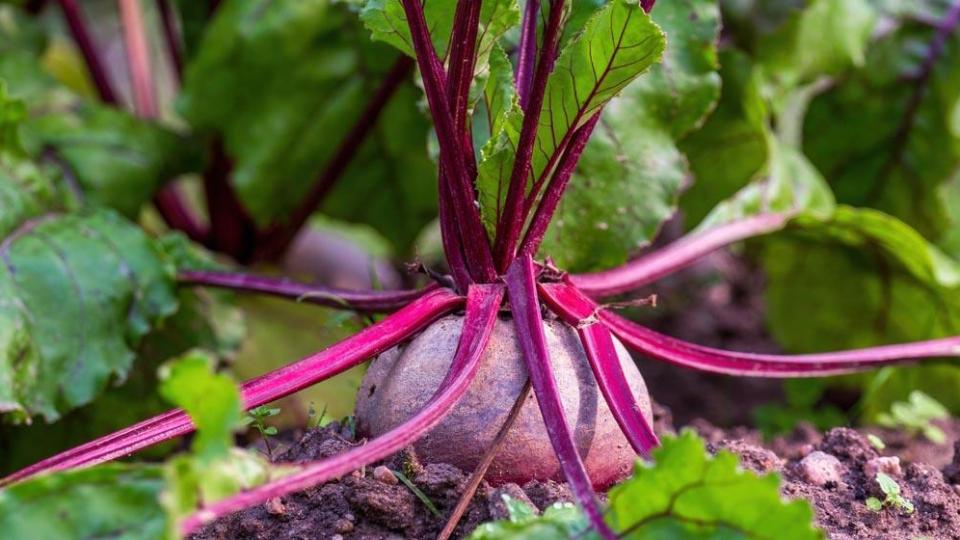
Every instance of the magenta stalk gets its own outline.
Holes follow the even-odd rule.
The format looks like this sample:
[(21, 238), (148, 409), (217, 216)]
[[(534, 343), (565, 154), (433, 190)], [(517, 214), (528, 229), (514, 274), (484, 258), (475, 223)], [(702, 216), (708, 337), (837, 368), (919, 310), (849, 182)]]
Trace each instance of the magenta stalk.
[(461, 146), (460, 152), (464, 159), (469, 178), (475, 178), (477, 168), (474, 155), (472, 134), (468, 127), (469, 94), (475, 68), (477, 36), (482, 2), (469, 0), (459, 0), (456, 10), (454, 24), (451, 34), (448, 57), (449, 71), (447, 90), (447, 99), (453, 119), (455, 132), (458, 133)]
[(702, 233), (694, 233), (684, 237), (663, 248), (630, 261), (616, 268), (592, 273), (569, 275), (570, 282), (584, 292), (592, 296), (599, 297), (610, 296), (627, 292), (648, 284), (688, 266), (707, 254), (730, 244), (753, 237), (770, 233), (782, 229), (790, 219), (791, 215), (780, 213), (768, 213), (749, 217), (721, 225)]
[(575, 315), (583, 319), (598, 319), (629, 347), (646, 356), (676, 365), (714, 373), (743, 376), (779, 378), (816, 377), (851, 373), (888, 365), (935, 358), (960, 356), (960, 336), (927, 341), (835, 352), (793, 355), (779, 355), (732, 352), (693, 344), (658, 333), (613, 313), (592, 302), (585, 294), (570, 284), (554, 283), (540, 285), (542, 295), (548, 304), (577, 310)]
[(584, 510), (591, 524), (604, 539), (611, 540), (618, 538), (606, 524), (590, 480), (572, 435), (562, 404), (551, 364), (543, 327), (540, 304), (537, 293), (536, 274), (532, 257), (522, 256), (514, 260), (505, 276), (511, 310), (525, 364), (553, 447), (565, 476), (570, 484), (574, 495)]
[[(465, 299), (442, 288), (427, 294), (376, 324), (314, 355), (249, 381), (242, 385), (241, 392), (245, 408), (251, 408), (276, 400), (342, 372), (384, 351), (411, 336), (441, 316), (461, 307)], [(180, 410), (174, 410), (53, 456), (12, 474), (0, 481), (0, 486), (19, 481), (39, 473), (93, 465), (129, 455), (136, 451), (193, 431), (194, 427), (188, 416)]]
[(60, 6), (72, 36), (80, 50), (101, 100), (112, 105), (118, 104), (118, 99), (111, 83), (99, 50), (93, 40), (77, 0), (59, 0)]
[[(157, 103), (150, 59), (150, 53), (139, 0), (119, 0), (118, 4), (126, 56), (131, 78), (131, 86), (133, 93), (134, 109), (140, 118), (153, 119), (159, 117), (159, 108)], [(170, 227), (181, 230), (193, 240), (206, 240), (206, 232), (194, 217), (185, 204), (177, 188), (172, 184), (160, 189), (153, 198), (158, 211)]]
[(170, 4), (170, 0), (156, 0), (157, 8), (160, 14), (164, 39), (172, 67), (178, 82), (182, 79), (183, 71), (182, 47), (175, 20), (175, 15)]
[(477, 285), (470, 288), (467, 296), (464, 323), (457, 351), (446, 377), (431, 400), (415, 415), (390, 431), (368, 443), (333, 457), (308, 464), (296, 473), (214, 503), (189, 516), (181, 525), (181, 533), (186, 536), (201, 526), (223, 516), (286, 494), (303, 490), (338, 477), (392, 454), (411, 444), (441, 421), (466, 392), (476, 373), (483, 353), (489, 340), (503, 296), (503, 287), (498, 285)]
[(659, 440), (650, 424), (644, 416), (629, 386), (609, 330), (600, 323), (588, 323), (577, 330), (598, 385), (612, 413), (636, 453), (649, 459), (651, 450), (659, 446)]
[(497, 280), (486, 234), (481, 222), (478, 208), (474, 204), (473, 183), (466, 167), (449, 102), (446, 96), (446, 76), (432, 43), (424, 17), (422, 6), (419, 0), (402, 0), (428, 103), (440, 146), (440, 157), (450, 175), (442, 177), (451, 180), (450, 185), (453, 212), (463, 234), (463, 246), (469, 269), (475, 280), (482, 283), (488, 283)]
[(525, 6), (522, 23), (517, 55), (518, 59), (515, 77), (515, 84), (521, 109), (526, 111), (529, 98), (530, 89), (537, 58), (537, 25), (540, 7), (539, 0), (528, 0)]
[(516, 246), (519, 240), (523, 226), (523, 209), (526, 189), (531, 169), (535, 142), (548, 79), (555, 65), (557, 44), (559, 40), (562, 23), (563, 2), (559, 0), (551, 0), (550, 13), (545, 28), (542, 46), (531, 86), (528, 107), (525, 112), (504, 204), (504, 209), (497, 227), (494, 255), (496, 266), (499, 271), (504, 271), (513, 259)]
[(277, 278), (251, 274), (200, 270), (187, 270), (179, 272), (176, 279), (180, 284), (219, 288), (270, 295), (330, 307), (368, 313), (392, 312), (402, 308), (423, 295), (439, 288), (435, 283), (418, 290), (374, 290), (364, 291), (335, 288), (303, 283), (285, 278)]
[(157, 118), (158, 112), (150, 62), (150, 54), (139, 4), (139, 0), (118, 0), (122, 31), (128, 65), (130, 72), (135, 109), (139, 116), (146, 118)]

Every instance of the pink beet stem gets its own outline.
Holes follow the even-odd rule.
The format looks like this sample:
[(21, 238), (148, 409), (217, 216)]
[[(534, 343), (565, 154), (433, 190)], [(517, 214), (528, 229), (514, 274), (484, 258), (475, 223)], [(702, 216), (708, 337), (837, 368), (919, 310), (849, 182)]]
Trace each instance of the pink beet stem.
[(537, 292), (536, 275), (533, 261), (530, 256), (518, 256), (510, 266), (506, 275), (506, 281), (513, 318), (527, 370), (552, 444), (563, 471), (575, 496), (583, 508), (591, 524), (604, 539), (611, 540), (618, 538), (606, 524), (589, 477), (577, 448), (565, 414), (549, 356)]
[(649, 458), (651, 450), (659, 445), (659, 441), (650, 424), (644, 416), (624, 374), (610, 331), (603, 324), (593, 323), (578, 328), (578, 333), (601, 391), (611, 411), (634, 450), (642, 456)]
[(176, 278), (181, 284), (202, 286), (252, 292), (293, 299), (309, 303), (361, 312), (391, 312), (401, 308), (427, 293), (437, 289), (439, 285), (431, 284), (419, 290), (359, 290), (341, 289), (297, 282), (290, 279), (231, 272), (196, 270), (186, 270), (179, 273)]
[(635, 259), (615, 268), (599, 272), (571, 275), (570, 279), (573, 284), (589, 295), (597, 297), (609, 296), (624, 293), (650, 283), (688, 266), (707, 254), (732, 243), (779, 230), (785, 226), (790, 216), (786, 214), (775, 214), (771, 213), (753, 216), (719, 226), (702, 233), (689, 235), (674, 242), (666, 247)]
[(794, 355), (779, 355), (733, 352), (693, 344), (655, 332), (598, 306), (589, 309), (591, 300), (575, 287), (568, 284), (543, 284), (540, 291), (550, 306), (576, 306), (579, 311), (576, 315), (582, 318), (596, 317), (628, 346), (647, 356), (670, 363), (709, 372), (733, 375), (777, 378), (816, 377), (849, 373), (871, 369), (879, 366), (947, 356), (960, 356), (960, 336), (933, 340), (836, 352)]

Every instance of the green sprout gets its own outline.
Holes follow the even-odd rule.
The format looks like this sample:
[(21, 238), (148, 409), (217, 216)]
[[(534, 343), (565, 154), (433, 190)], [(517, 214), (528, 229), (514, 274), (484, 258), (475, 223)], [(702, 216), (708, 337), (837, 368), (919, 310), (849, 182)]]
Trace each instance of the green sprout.
[(875, 478), (882, 491), (886, 496), (882, 501), (875, 497), (869, 497), (865, 502), (867, 507), (874, 512), (880, 512), (886, 507), (890, 506), (898, 508), (909, 514), (914, 512), (914, 506), (912, 502), (902, 496), (900, 486), (895, 480), (885, 473), (878, 472)]
[(398, 470), (392, 470), (393, 474), (408, 488), (435, 517), (439, 518), (443, 517), (439, 510), (429, 497), (412, 482), (405, 474)]
[(313, 402), (311, 401), (308, 408), (308, 417), (313, 428), (318, 429), (328, 424), (333, 419), (327, 418), (327, 406), (325, 403), (322, 410), (318, 413)]
[(273, 459), (272, 452), (272, 448), (269, 437), (276, 435), (278, 432), (277, 427), (265, 425), (264, 419), (276, 416), (281, 412), (281, 408), (272, 408), (261, 405), (248, 411), (247, 416), (244, 417), (241, 422), (243, 426), (248, 426), (252, 425), (260, 433), (263, 438), (268, 457), (272, 461)]
[(874, 434), (867, 434), (866, 437), (869, 442), (876, 450), (880, 451), (885, 450), (886, 446), (882, 439)]
[(928, 395), (920, 391), (912, 391), (907, 402), (897, 402), (892, 405), (889, 413), (879, 413), (876, 420), (880, 426), (896, 429), (902, 429), (913, 435), (921, 434), (933, 443), (942, 444), (947, 440), (944, 432), (938, 427), (932, 423), (933, 420), (947, 418), (950, 414), (944, 406)]

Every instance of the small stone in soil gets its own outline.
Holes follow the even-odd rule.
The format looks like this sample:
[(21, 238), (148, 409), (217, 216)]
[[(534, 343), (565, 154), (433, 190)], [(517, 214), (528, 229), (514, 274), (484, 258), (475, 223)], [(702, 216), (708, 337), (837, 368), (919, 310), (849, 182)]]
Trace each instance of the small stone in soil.
[(842, 482), (843, 466), (836, 457), (818, 450), (810, 453), (799, 462), (799, 472), (803, 479), (808, 483), (817, 486), (821, 486), (836, 485)]

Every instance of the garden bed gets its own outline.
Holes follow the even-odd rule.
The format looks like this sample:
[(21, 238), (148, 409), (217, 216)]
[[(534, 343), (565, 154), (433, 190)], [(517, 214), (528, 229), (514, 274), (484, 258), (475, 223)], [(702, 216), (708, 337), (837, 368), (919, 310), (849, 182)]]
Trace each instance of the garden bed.
[[(816, 511), (816, 521), (831, 540), (871, 539), (908, 540), (919, 538), (943, 539), (960, 538), (960, 484), (960, 457), (954, 454), (953, 445), (960, 437), (960, 420), (938, 421), (949, 441), (941, 445), (890, 430), (836, 428), (822, 434), (803, 424), (792, 434), (764, 443), (758, 431), (747, 428), (722, 429), (700, 419), (689, 424), (707, 440), (711, 451), (726, 449), (740, 456), (743, 468), (758, 473), (779, 472), (783, 479), (781, 491), (785, 497), (809, 499)], [(215, 522), (192, 538), (199, 539), (413, 539), (436, 537), (458, 500), (469, 473), (443, 463), (421, 463), (411, 452), (404, 452), (375, 465), (315, 488), (264, 504)], [(523, 486), (508, 484), (494, 488), (482, 482), (453, 537), (461, 539), (481, 523), (507, 516), (501, 497), (505, 494), (542, 509), (555, 502), (573, 500), (566, 485), (553, 482), (532, 482)], [(276, 457), (278, 461), (291, 462), (315, 460), (339, 453), (358, 443), (347, 429), (335, 422), (323, 428), (308, 431)], [(904, 496), (916, 506), (913, 514), (890, 507), (878, 512), (866, 508), (866, 497), (884, 497), (869, 472), (877, 467), (888, 472), (902, 487)], [(442, 517), (436, 517), (392, 471), (403, 471), (437, 509)], [(656, 428), (662, 434), (673, 430), (667, 410), (659, 408)], [(874, 448), (865, 433), (877, 434), (887, 445), (883, 452)]]

